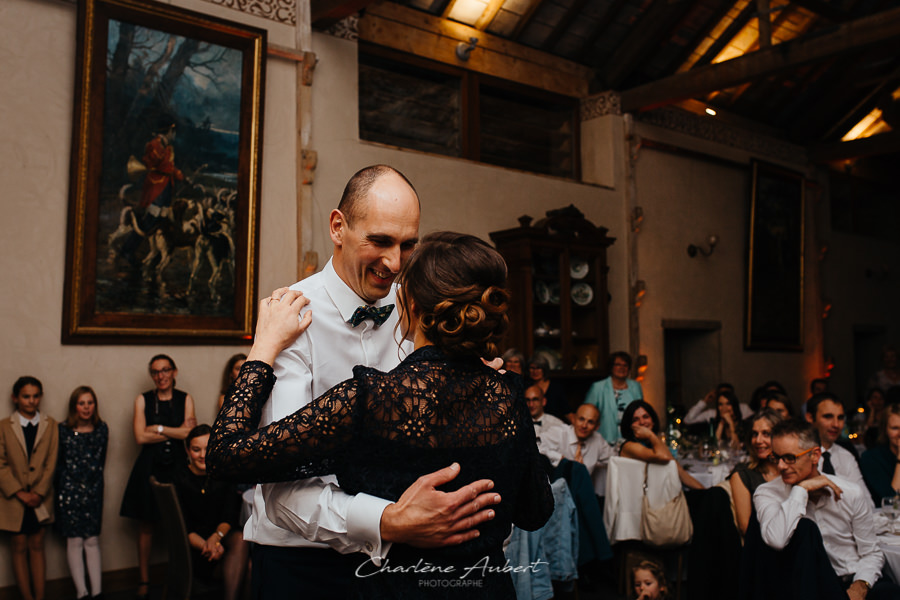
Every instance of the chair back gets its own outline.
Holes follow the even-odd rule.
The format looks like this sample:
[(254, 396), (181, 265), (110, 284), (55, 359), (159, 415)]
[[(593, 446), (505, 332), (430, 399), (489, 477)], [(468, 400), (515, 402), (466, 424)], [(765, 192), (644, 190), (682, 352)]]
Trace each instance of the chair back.
[(150, 482), (159, 510), (168, 548), (168, 556), (167, 577), (164, 595), (164, 600), (187, 600), (191, 599), (192, 575), (193, 569), (190, 544), (188, 538), (188, 534), (174, 485), (170, 483), (161, 483), (151, 476)]
[(604, 522), (611, 544), (627, 540), (641, 540), (641, 521), (644, 475), (645, 466), (647, 466), (648, 500), (653, 508), (662, 506), (676, 496), (682, 490), (676, 464), (673, 460), (665, 464), (648, 464), (639, 460), (621, 457), (612, 457), (609, 461), (606, 488), (606, 500), (604, 508)]

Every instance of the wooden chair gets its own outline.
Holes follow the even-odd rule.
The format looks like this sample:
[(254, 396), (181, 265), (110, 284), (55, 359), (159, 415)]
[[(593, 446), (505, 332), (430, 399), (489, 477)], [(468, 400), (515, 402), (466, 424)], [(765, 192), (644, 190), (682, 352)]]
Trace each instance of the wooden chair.
[(151, 476), (150, 481), (161, 517), (161, 524), (166, 536), (168, 551), (168, 559), (166, 583), (163, 596), (164, 600), (197, 600), (203, 598), (221, 597), (221, 587), (214, 587), (194, 578), (191, 548), (186, 527), (174, 485), (170, 483), (161, 483)]

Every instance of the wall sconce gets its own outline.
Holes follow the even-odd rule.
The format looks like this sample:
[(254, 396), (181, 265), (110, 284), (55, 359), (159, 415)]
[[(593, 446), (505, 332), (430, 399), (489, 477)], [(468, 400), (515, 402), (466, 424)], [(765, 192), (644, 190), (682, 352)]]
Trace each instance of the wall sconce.
[(634, 306), (637, 307), (641, 306), (642, 300), (646, 293), (646, 283), (642, 280), (638, 280), (635, 284), (633, 288), (633, 294)]
[(637, 206), (632, 209), (630, 217), (631, 232), (636, 233), (640, 231), (640, 227), (644, 218), (642, 208), (643, 207)]
[(457, 44), (455, 52), (458, 59), (464, 62), (469, 60), (471, 53), (475, 48), (479, 39), (475, 37), (470, 37), (468, 43), (460, 42)]
[(714, 234), (707, 237), (707, 242), (709, 249), (705, 249), (701, 246), (690, 244), (687, 248), (688, 255), (692, 258), (696, 256), (698, 252), (704, 256), (710, 256), (713, 252), (719, 240), (717, 235)]

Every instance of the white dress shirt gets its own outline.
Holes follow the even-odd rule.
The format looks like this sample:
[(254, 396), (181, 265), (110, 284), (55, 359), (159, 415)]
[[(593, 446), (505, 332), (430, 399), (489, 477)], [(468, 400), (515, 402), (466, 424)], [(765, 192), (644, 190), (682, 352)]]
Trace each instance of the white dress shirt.
[[(828, 451), (830, 454), (831, 462), (837, 476), (843, 479), (851, 481), (858, 486), (864, 491), (868, 490), (856, 459), (851, 452), (837, 444), (833, 444), (827, 451), (824, 447), (820, 448), (822, 453)], [(818, 464), (818, 469), (820, 473), (824, 473), (823, 469), (824, 457), (820, 457)], [(871, 494), (866, 493), (869, 502), (870, 508), (874, 508), (874, 502), (871, 497)]]
[[(709, 408), (705, 400), (701, 399), (688, 411), (683, 419), (684, 424), (694, 424), (707, 422), (716, 417), (716, 408)], [(753, 415), (753, 410), (746, 404), (740, 403), (738, 404), (741, 414), (740, 419), (744, 420)]]
[(548, 458), (554, 467), (558, 465), (562, 457), (561, 454), (552, 447), (550, 441), (554, 435), (553, 431), (556, 429), (561, 429), (566, 427), (566, 423), (557, 417), (548, 413), (544, 413), (538, 420), (534, 421), (534, 430), (539, 452)]
[(885, 557), (878, 546), (872, 512), (866, 498), (868, 491), (851, 482), (836, 476), (826, 475), (844, 492), (837, 502), (829, 489), (817, 502), (810, 502), (807, 491), (801, 487), (788, 485), (779, 477), (758, 487), (753, 497), (760, 523), (762, 537), (766, 544), (777, 550), (782, 550), (789, 542), (801, 517), (806, 517), (816, 522), (823, 539), (825, 550), (838, 577), (855, 574), (854, 580), (863, 580), (873, 585), (880, 576)]
[[(609, 459), (613, 454), (613, 449), (601, 435), (595, 431), (585, 440), (581, 451), (582, 461), (592, 478), (597, 495), (604, 496), (606, 485), (607, 467)], [(548, 437), (550, 450), (557, 453), (562, 457), (574, 461), (578, 447), (580, 443), (571, 424), (562, 428), (554, 429)]]
[[(410, 341), (404, 341), (401, 347), (395, 339), (398, 311), (394, 310), (388, 320), (377, 328), (369, 318), (354, 328), (347, 322), (357, 308), (365, 303), (337, 274), (330, 259), (321, 272), (291, 286), (291, 290), (300, 290), (310, 301), (308, 308), (314, 313), (311, 325), (292, 345), (280, 353), (273, 366), (277, 381), (262, 413), (261, 425), (265, 425), (291, 414), (339, 383), (351, 377), (353, 366), (363, 365), (386, 371), (393, 369), (413, 349)], [(381, 543), (380, 522), (383, 510), (391, 502), (365, 494), (348, 495), (339, 488), (333, 476), (281, 483), (258, 485), (255, 490), (252, 515), (245, 525), (244, 538), (265, 545), (288, 547), (330, 547), (343, 553), (364, 552), (374, 557), (385, 557), (390, 545)], [(392, 289), (389, 295), (374, 305), (395, 304), (396, 289)]]

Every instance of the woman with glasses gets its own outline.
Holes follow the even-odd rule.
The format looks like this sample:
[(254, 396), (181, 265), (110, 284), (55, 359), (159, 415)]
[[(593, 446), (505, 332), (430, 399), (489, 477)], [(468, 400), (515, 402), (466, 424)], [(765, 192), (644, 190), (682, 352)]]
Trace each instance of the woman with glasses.
[(779, 476), (777, 466), (769, 460), (772, 458), (771, 433), (774, 426), (783, 420), (778, 413), (767, 408), (755, 413), (750, 419), (750, 430), (747, 442), (749, 461), (737, 465), (729, 478), (736, 520), (742, 536), (746, 533), (753, 509), (752, 496), (758, 486)]
[(153, 356), (149, 364), (149, 373), (155, 385), (154, 389), (137, 396), (134, 402), (133, 433), (135, 440), (142, 447), (127, 483), (120, 511), (121, 516), (139, 520), (138, 551), (140, 578), (138, 598), (149, 598), (149, 565), (153, 525), (158, 519), (158, 512), (149, 481), (151, 475), (164, 482), (170, 482), (176, 466), (185, 463), (187, 459), (183, 444), (184, 439), (196, 424), (193, 399), (190, 394), (175, 388), (177, 369), (173, 359), (165, 354)]
[(597, 407), (601, 415), (601, 420), (598, 432), (611, 444), (615, 443), (620, 437), (619, 433), (625, 410), (633, 401), (643, 400), (643, 393), (640, 383), (629, 378), (632, 365), (632, 358), (627, 352), (619, 351), (611, 354), (608, 360), (607, 369), (609, 377), (594, 383), (589, 390), (584, 402)]

